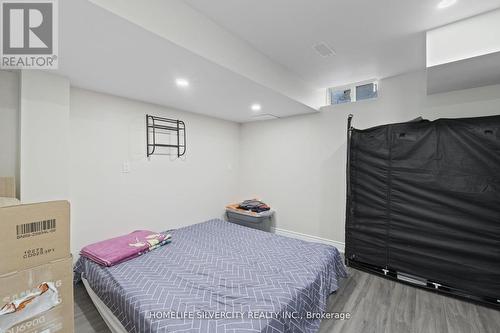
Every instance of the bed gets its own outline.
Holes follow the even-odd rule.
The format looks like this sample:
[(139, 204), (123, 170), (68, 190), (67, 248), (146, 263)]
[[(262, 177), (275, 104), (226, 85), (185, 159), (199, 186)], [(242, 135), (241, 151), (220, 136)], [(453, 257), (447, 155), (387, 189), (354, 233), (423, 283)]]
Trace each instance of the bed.
[(307, 319), (307, 313), (319, 314), (325, 311), (328, 296), (338, 288), (339, 279), (347, 276), (339, 251), (331, 246), (289, 238), (232, 224), (222, 220), (217, 219), (171, 231), (173, 238), (172, 243), (139, 257), (110, 268), (102, 267), (83, 257), (75, 264), (75, 279), (82, 278), (91, 297), (112, 331), (137, 333), (148, 332), (317, 332), (321, 319)]

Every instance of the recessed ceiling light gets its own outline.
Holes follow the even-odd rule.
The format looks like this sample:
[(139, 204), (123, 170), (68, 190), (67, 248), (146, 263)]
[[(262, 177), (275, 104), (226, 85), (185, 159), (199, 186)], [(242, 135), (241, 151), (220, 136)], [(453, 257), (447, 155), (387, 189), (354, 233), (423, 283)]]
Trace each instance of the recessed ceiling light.
[(438, 9), (444, 9), (449, 7), (453, 5), (458, 1), (456, 0), (442, 0), (438, 5)]
[(256, 104), (252, 104), (251, 106), (251, 110), (254, 111), (260, 111), (262, 108), (260, 104), (254, 103)]
[(179, 87), (188, 87), (189, 85), (189, 81), (185, 79), (179, 78), (177, 79), (176, 80), (176, 85)]

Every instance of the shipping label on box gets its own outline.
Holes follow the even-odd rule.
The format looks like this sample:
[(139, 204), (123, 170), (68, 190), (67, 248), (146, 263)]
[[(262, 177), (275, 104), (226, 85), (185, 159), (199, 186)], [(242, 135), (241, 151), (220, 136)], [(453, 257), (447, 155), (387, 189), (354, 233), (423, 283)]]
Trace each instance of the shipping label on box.
[(70, 207), (67, 201), (50, 202), (15, 206), (0, 208), (0, 230), (2, 237), (0, 244), (0, 250), (4, 255), (0, 263), (0, 274), (22, 270), (55, 260), (65, 258), (70, 255)]
[(0, 333), (72, 333), (74, 329), (72, 265), (72, 257), (50, 263), (0, 277)]

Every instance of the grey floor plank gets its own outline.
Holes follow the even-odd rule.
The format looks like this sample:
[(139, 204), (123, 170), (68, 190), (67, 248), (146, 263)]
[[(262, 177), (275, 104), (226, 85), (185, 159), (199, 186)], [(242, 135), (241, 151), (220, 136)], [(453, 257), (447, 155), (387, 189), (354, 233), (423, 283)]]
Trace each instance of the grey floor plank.
[[(359, 271), (349, 269), (349, 278), (342, 281), (340, 289), (328, 299), (328, 312), (350, 312), (352, 317), (350, 320), (324, 320), (320, 329), (320, 333), (454, 333), (493, 333), (500, 332), (500, 311), (495, 310), (412, 287)], [(111, 333), (95, 308), (82, 284), (78, 284), (75, 288), (75, 329), (77, 333)]]
[(393, 283), (393, 290), (388, 290), (390, 294), (390, 303), (387, 309), (386, 316), (387, 319), (385, 329), (385, 333), (412, 333), (413, 329), (412, 325), (415, 321), (415, 314), (416, 292), (416, 288), (408, 288), (404, 285), (399, 283)]
[(92, 301), (88, 295), (82, 283), (80, 283), (75, 286), (74, 291), (75, 305), (74, 309), (75, 329), (75, 333), (110, 333), (110, 331), (95, 307)]
[(432, 333), (449, 332), (456, 333), (448, 329), (446, 314), (444, 308), (444, 303), (443, 296), (440, 296), (427, 291), (420, 290), (417, 292), (416, 303), (416, 320), (414, 324), (414, 333)]

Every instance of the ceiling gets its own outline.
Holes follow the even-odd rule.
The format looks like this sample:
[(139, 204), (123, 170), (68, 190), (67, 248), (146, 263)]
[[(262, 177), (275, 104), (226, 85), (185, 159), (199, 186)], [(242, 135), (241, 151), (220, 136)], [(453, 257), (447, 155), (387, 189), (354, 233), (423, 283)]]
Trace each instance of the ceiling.
[[(245, 122), (269, 118), (268, 114), (280, 117), (315, 112), (316, 110), (298, 101), (211, 61), (146, 30), (127, 20), (85, 0), (59, 1), (60, 21), (60, 50), (58, 74), (68, 77), (73, 86), (147, 102), (237, 122)], [(176, 87), (176, 78), (183, 78), (189, 80), (190, 86), (186, 88)], [(262, 110), (258, 112), (252, 111), (250, 106), (255, 103), (262, 105)]]
[[(425, 68), (425, 31), (446, 24), (500, 7), (500, 0), (458, 0), (456, 4), (446, 9), (438, 9), (437, 5), (442, 0), (350, 0), (235, 0), (185, 0), (188, 4), (274, 60), (300, 76), (303, 80), (317, 88), (342, 85), (377, 78), (384, 78), (411, 71)], [(319, 42), (325, 42), (336, 51), (336, 55), (331, 57), (320, 57), (312, 47)]]
[[(425, 68), (425, 31), (461, 19), (500, 7), (500, 0), (460, 0), (450, 8), (437, 10), (438, 0), (351, 0), (143, 0), (71, 0), (59, 2), (60, 20), (60, 52), (58, 73), (69, 78), (71, 85), (238, 122), (243, 122), (315, 112), (324, 102), (325, 88), (373, 79), (379, 79), (411, 71)], [(335, 50), (336, 56), (321, 57), (312, 47), (319, 42), (325, 42)], [(176, 78), (188, 79), (190, 86), (182, 89), (175, 85)], [(263, 106), (261, 111), (251, 111), (251, 105), (257, 103)]]

